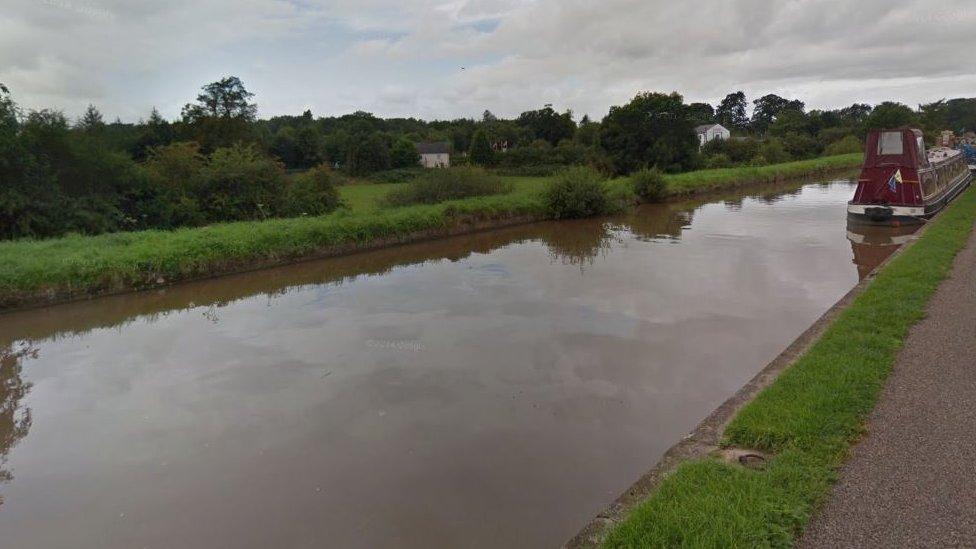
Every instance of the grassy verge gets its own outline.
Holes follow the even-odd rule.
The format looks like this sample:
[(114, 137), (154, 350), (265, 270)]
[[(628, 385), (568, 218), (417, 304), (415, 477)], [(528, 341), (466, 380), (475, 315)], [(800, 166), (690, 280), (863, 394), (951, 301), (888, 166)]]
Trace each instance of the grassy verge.
[[(201, 228), (66, 237), (39, 241), (24, 240), (0, 242), (0, 308), (62, 300), (71, 297), (155, 286), (161, 284), (247, 269), (259, 265), (282, 263), (339, 247), (369, 247), (376, 242), (438, 234), (457, 229), (472, 221), (503, 222), (518, 217), (541, 219), (548, 215), (542, 196), (548, 177), (509, 177), (513, 190), (509, 194), (453, 201), (435, 205), (383, 208), (381, 199), (397, 184), (349, 185), (339, 190), (349, 208), (325, 216), (218, 224)], [(861, 160), (848, 155), (760, 168), (741, 168), (734, 170), (709, 170), (668, 177), (670, 194), (688, 194), (697, 188), (704, 191), (751, 181), (764, 182), (789, 176), (812, 175), (826, 170), (857, 165)], [(612, 201), (635, 201), (628, 178), (619, 178), (606, 185)]]
[(725, 547), (790, 546), (812, 512), (827, 496), (836, 471), (852, 443), (862, 434), (863, 422), (873, 406), (911, 325), (923, 317), (926, 303), (950, 269), (954, 256), (965, 245), (976, 218), (976, 189), (969, 190), (931, 224), (917, 243), (893, 259), (801, 358), (737, 414), (725, 430), (724, 444), (772, 453), (764, 471), (753, 471), (712, 459), (685, 462), (665, 478), (654, 493), (608, 534), (604, 547)]

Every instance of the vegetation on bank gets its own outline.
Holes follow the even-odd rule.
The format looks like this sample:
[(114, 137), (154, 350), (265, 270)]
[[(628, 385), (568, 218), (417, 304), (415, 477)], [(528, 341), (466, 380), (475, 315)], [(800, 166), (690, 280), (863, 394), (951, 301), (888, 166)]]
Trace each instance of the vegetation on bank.
[[(345, 207), (326, 215), (215, 224), (206, 227), (102, 234), (94, 236), (71, 235), (53, 239), (0, 241), (0, 308), (47, 296), (52, 300), (95, 293), (149, 287), (165, 282), (191, 279), (252, 268), (258, 264), (274, 264), (305, 257), (335, 246), (364, 247), (379, 239), (401, 239), (448, 230), (473, 220), (489, 221), (523, 217), (538, 219), (569, 216), (568, 212), (560, 213), (546, 197), (546, 188), (560, 188), (560, 178), (505, 178), (503, 183), (512, 189), (508, 193), (442, 202), (438, 204), (385, 207), (385, 195), (402, 184), (369, 184), (340, 186), (337, 191)], [(590, 215), (605, 211), (605, 205), (632, 203), (637, 199), (631, 182), (627, 177), (606, 181), (592, 170), (578, 168), (565, 178), (587, 180), (582, 186), (597, 205), (587, 202), (582, 209)], [(725, 171), (706, 170), (699, 173), (699, 189), (707, 190), (744, 182), (744, 176), (732, 177)], [(807, 171), (801, 175), (811, 175), (832, 168), (853, 167), (861, 161), (856, 158), (836, 159), (826, 158), (801, 164)], [(763, 167), (758, 182), (801, 173), (791, 164)], [(666, 175), (666, 194), (688, 194), (693, 185), (675, 175)], [(597, 196), (589, 192), (594, 185), (603, 190)], [(322, 200), (335, 200), (331, 193)], [(308, 193), (319, 192), (313, 185)]]
[(454, 168), (431, 170), (410, 182), (399, 186), (389, 192), (384, 199), (387, 204), (394, 207), (416, 204), (434, 204), (446, 201), (473, 197), (506, 194), (513, 190), (512, 184), (495, 175), (477, 167), (456, 167)]
[(789, 546), (804, 527), (812, 511), (826, 499), (837, 469), (851, 446), (863, 432), (863, 423), (871, 410), (911, 325), (923, 317), (926, 302), (949, 271), (956, 253), (966, 244), (976, 218), (976, 189), (970, 189), (930, 224), (919, 241), (891, 261), (802, 357), (736, 415), (723, 434), (726, 445), (763, 451), (771, 455), (764, 470), (751, 470), (714, 459), (685, 462), (663, 480), (654, 493), (609, 533), (604, 547), (716, 547)]

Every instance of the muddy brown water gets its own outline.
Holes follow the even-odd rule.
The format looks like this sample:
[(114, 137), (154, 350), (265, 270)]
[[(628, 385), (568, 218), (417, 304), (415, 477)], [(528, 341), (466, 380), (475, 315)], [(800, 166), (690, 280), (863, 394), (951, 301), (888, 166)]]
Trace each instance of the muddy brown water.
[(0, 315), (0, 497), (0, 536), (2, 547), (557, 547), (644, 472), (672, 445), (761, 368), (895, 248), (876, 233), (860, 240), (847, 231), (844, 204), (854, 190), (848, 182), (786, 186), (651, 207), (614, 219), (534, 224), (187, 284), (161, 290)]

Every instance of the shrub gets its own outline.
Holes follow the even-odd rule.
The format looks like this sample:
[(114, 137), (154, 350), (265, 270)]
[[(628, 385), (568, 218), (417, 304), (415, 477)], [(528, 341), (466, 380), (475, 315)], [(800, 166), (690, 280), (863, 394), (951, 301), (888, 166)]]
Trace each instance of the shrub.
[(389, 193), (386, 198), (387, 205), (400, 206), (411, 204), (432, 204), (455, 199), (509, 193), (512, 189), (512, 184), (504, 181), (481, 168), (473, 167), (452, 167), (452, 168), (429, 170), (422, 176)]
[[(776, 138), (771, 138), (762, 143), (759, 149), (759, 153), (754, 160), (754, 164), (763, 165), (768, 163), (773, 164), (785, 162), (791, 160), (790, 154), (786, 150), (782, 142)], [(763, 162), (760, 164), (758, 160), (761, 156)]]
[(554, 175), (566, 167), (561, 165), (548, 165), (538, 165), (511, 167), (499, 168), (495, 170), (496, 174), (504, 176), (529, 177), (549, 177)]
[(215, 221), (261, 219), (271, 216), (278, 208), (285, 186), (286, 177), (283, 165), (279, 162), (262, 154), (252, 145), (237, 144), (231, 147), (217, 149), (212, 155), (206, 171), (206, 185), (201, 197), (201, 205), (209, 220)]
[(370, 175), (369, 180), (376, 183), (403, 183), (411, 181), (419, 177), (424, 174), (425, 169), (419, 166), (414, 168), (401, 168), (382, 171)]
[(664, 198), (666, 188), (666, 184), (664, 176), (657, 168), (643, 169), (634, 173), (631, 177), (634, 192), (643, 202), (657, 202)]
[(393, 143), (390, 153), (390, 163), (393, 168), (398, 169), (404, 169), (416, 167), (420, 164), (420, 156), (414, 143), (408, 139), (404, 138), (400, 138)]
[(705, 165), (707, 169), (713, 169), (728, 168), (733, 166), (733, 162), (725, 153), (720, 153), (708, 158)]
[(292, 178), (286, 187), (281, 203), (279, 213), (284, 216), (321, 215), (335, 210), (341, 203), (337, 187), (337, 177), (332, 170), (325, 165), (320, 165)]
[(824, 155), (838, 155), (842, 154), (862, 152), (863, 148), (859, 139), (852, 135), (849, 135), (828, 145), (824, 151)]
[(556, 218), (575, 218), (588, 217), (605, 213), (609, 210), (609, 202), (601, 174), (591, 168), (577, 167), (567, 169), (559, 173), (548, 185), (544, 193), (544, 200), (551, 214)]

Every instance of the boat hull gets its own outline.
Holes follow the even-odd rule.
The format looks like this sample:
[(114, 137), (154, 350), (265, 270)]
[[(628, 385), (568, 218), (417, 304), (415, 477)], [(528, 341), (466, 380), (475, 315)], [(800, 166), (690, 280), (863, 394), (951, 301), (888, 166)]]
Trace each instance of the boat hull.
[(888, 205), (848, 203), (848, 219), (854, 222), (865, 224), (888, 225), (896, 226), (925, 223), (929, 219), (937, 214), (970, 185), (973, 178), (973, 174), (969, 174), (960, 180), (956, 185), (919, 206), (910, 206)]

